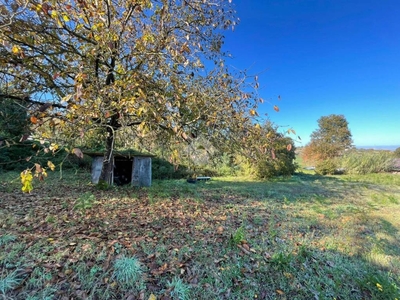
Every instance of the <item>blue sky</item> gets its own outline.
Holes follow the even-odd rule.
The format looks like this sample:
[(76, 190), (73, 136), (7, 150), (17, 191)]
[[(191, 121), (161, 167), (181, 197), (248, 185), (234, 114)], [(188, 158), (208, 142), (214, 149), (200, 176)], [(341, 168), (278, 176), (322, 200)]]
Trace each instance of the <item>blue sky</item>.
[(268, 113), (270, 120), (285, 128), (293, 128), (301, 138), (303, 145), (308, 143), (311, 132), (318, 128), (317, 121), (320, 117), (332, 114), (343, 114), (348, 120), (355, 146), (400, 145), (400, 2), (389, 0), (347, 0), (233, 0), (240, 22), (233, 32), (225, 32), (224, 50), (228, 50), (234, 57), (226, 62), (236, 68), (249, 70), (249, 74), (259, 74), (261, 97), (280, 107), (280, 112), (276, 114), (270, 104), (263, 104), (260, 108), (260, 113)]

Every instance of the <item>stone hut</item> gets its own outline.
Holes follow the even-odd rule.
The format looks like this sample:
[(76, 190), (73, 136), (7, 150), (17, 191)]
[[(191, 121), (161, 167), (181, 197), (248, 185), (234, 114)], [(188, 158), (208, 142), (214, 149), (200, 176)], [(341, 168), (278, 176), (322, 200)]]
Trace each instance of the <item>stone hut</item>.
[[(132, 186), (145, 187), (151, 186), (152, 176), (152, 158), (154, 155), (142, 153), (135, 151), (126, 151), (120, 152), (116, 151), (114, 154), (114, 165), (111, 184), (120, 185), (131, 184)], [(102, 169), (104, 157), (104, 153), (98, 152), (84, 152), (93, 158), (91, 174), (92, 183), (98, 184)]]

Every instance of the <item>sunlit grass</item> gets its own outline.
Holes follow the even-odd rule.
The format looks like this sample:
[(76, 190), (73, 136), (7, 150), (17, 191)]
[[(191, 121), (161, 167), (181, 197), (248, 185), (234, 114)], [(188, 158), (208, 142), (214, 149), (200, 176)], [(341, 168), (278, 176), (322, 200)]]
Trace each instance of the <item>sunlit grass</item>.
[[(183, 180), (154, 181), (151, 188), (116, 187), (107, 191), (97, 190), (86, 174), (78, 174), (79, 182), (66, 174), (63, 180), (51, 178), (39, 185), (32, 195), (24, 195), (17, 189), (15, 194), (2, 190), (4, 194), (14, 201), (7, 200), (1, 210), (1, 245), (0, 266), (11, 268), (33, 268), (22, 289), (26, 294), (15, 294), (17, 299), (52, 296), (64, 278), (74, 283), (65, 287), (65, 293), (75, 298), (120, 298), (129, 294), (147, 299), (153, 294), (158, 298), (167, 297), (178, 299), (285, 299), (395, 299), (399, 294), (400, 264), (400, 251), (398, 245), (400, 238), (400, 189), (396, 175), (368, 176), (318, 176), (311, 173), (302, 172), (290, 178), (279, 178), (269, 181), (254, 181), (248, 178), (214, 178), (210, 181), (190, 184)], [(87, 192), (96, 197), (95, 205), (85, 208), (85, 215), (74, 209), (75, 201)], [(79, 296), (74, 289), (77, 284), (80, 288)], [(50, 275), (42, 276), (45, 271)]]

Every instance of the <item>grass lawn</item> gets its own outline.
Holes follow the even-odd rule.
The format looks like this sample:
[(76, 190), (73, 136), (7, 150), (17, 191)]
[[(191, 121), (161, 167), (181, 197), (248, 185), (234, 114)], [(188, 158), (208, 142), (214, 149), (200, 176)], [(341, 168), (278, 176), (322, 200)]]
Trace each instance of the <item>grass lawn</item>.
[(400, 175), (386, 174), (359, 176), (332, 176), (322, 177), (309, 173), (300, 173), (290, 178), (271, 181), (253, 181), (243, 178), (216, 178), (209, 182), (190, 184), (183, 180), (154, 182), (151, 188), (116, 187), (108, 190), (102, 190), (90, 184), (90, 175), (85, 173), (66, 173), (63, 180), (58, 180), (55, 172), (44, 182), (35, 182), (32, 194), (22, 194), (17, 173), (2, 173), (0, 181), (0, 293), (4, 299), (330, 299), (400, 299)]

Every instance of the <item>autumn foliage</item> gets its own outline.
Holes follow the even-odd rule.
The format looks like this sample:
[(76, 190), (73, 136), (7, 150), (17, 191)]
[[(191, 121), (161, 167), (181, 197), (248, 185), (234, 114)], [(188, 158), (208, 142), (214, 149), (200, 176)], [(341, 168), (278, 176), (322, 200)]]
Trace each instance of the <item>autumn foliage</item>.
[[(231, 1), (156, 1), (152, 0), (136, 1), (117, 0), (113, 1), (53, 1), (39, 2), (30, 0), (21, 2), (1, 0), (0, 37), (0, 85), (8, 88), (0, 90), (0, 101), (10, 99), (24, 103), (31, 125), (31, 134), (37, 139), (45, 139), (72, 149), (77, 147), (81, 140), (95, 133), (102, 139), (105, 150), (102, 178), (109, 183), (111, 177), (113, 152), (118, 132), (123, 128), (132, 127), (131, 139), (154, 139), (167, 141), (172, 145), (179, 142), (190, 143), (200, 135), (206, 136), (208, 141), (215, 147), (226, 149), (245, 147), (243, 137), (258, 116), (257, 107), (262, 100), (257, 95), (257, 77), (229, 68), (225, 62), (227, 55), (222, 51), (223, 31), (234, 27), (238, 22)], [(273, 106), (274, 110), (279, 111), (278, 106)]]

